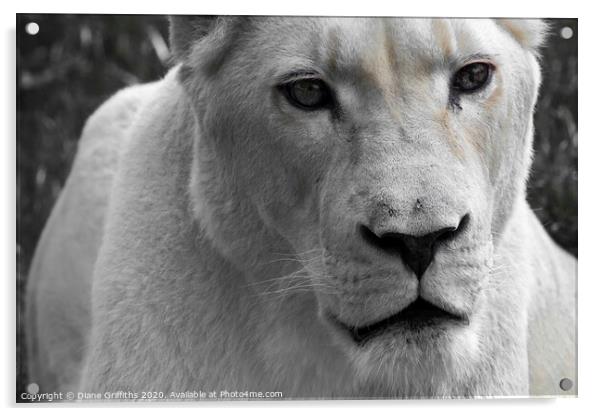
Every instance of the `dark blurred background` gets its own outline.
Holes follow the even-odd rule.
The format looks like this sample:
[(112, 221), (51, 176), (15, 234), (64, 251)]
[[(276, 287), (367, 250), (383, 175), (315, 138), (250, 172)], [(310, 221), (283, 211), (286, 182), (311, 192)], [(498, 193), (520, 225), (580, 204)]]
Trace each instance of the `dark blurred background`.
[[(21, 300), (27, 272), (39, 235), (69, 172), (79, 136), (86, 118), (105, 100), (117, 90), (128, 85), (154, 80), (165, 74), (169, 62), (167, 20), (162, 16), (126, 15), (17, 15), (17, 295)], [(529, 187), (529, 201), (535, 212), (554, 239), (567, 250), (577, 256), (577, 19), (551, 19), (551, 35), (542, 57), (543, 83), (535, 117), (535, 155)], [(17, 392), (23, 391), (24, 369), (22, 334), (20, 322), (22, 303), (18, 301)], [(39, 24), (39, 33), (31, 35), (26, 32), (26, 25), (31, 22)]]

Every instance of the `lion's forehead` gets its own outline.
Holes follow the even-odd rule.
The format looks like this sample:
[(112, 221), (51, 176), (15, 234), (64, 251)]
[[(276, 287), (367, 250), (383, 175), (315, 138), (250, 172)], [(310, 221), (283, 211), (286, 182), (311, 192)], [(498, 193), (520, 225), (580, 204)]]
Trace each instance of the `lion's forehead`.
[(392, 75), (416, 75), (428, 73), (452, 62), (474, 54), (495, 52), (490, 50), (492, 37), (505, 37), (499, 27), (489, 19), (437, 19), (415, 18), (305, 18), (296, 17), (283, 18), (279, 17), (257, 22), (261, 27), (260, 35), (266, 38), (260, 43), (267, 53), (276, 54), (292, 58), (307, 59), (308, 63), (318, 66), (330, 74), (337, 73), (344, 75), (352, 71), (386, 78)]

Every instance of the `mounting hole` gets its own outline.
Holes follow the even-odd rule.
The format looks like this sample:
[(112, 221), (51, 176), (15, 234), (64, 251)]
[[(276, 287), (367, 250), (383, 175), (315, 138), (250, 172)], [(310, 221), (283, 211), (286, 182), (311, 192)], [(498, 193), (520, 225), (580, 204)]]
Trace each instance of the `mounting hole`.
[(564, 379), (561, 379), (559, 384), (560, 388), (564, 391), (568, 391), (569, 390), (573, 387), (573, 383), (571, 379), (567, 378), (562, 378)]
[(38, 24), (34, 22), (29, 22), (25, 27), (25, 31), (30, 35), (36, 35), (39, 31), (40, 29)]
[(27, 392), (30, 394), (34, 395), (38, 393), (39, 391), (39, 385), (35, 383), (30, 383), (27, 387)]
[(573, 36), (573, 31), (570, 27), (566, 26), (561, 29), (560, 34), (563, 39), (571, 39)]

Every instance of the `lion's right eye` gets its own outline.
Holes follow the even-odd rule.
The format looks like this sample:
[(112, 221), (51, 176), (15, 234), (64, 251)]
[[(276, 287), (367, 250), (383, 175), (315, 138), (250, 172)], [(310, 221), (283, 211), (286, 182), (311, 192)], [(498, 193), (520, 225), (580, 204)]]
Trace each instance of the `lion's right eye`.
[(308, 78), (310, 79), (302, 79), (290, 82), (284, 85), (283, 87), (285, 95), (292, 104), (302, 109), (310, 111), (328, 107), (332, 102), (332, 95), (327, 85), (321, 79)]

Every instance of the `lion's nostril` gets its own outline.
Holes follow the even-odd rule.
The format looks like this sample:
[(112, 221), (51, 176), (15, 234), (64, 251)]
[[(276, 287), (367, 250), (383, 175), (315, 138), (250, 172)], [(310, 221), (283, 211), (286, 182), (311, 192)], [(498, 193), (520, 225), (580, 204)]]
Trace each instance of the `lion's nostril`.
[(469, 219), (469, 215), (467, 214), (462, 217), (462, 218), (456, 227), (448, 227), (446, 232), (444, 228), (442, 234), (439, 235), (436, 240), (439, 241), (451, 240), (464, 231), (468, 223)]
[(403, 261), (416, 275), (420, 279), (432, 261), (437, 247), (437, 242), (454, 239), (464, 229), (468, 221), (468, 215), (465, 215), (456, 227), (445, 227), (433, 232), (423, 235), (418, 235), (406, 234), (398, 232), (387, 232), (378, 236), (366, 226), (360, 226), (360, 232), (365, 241), (372, 245), (390, 253), (398, 253), (401, 257)]

